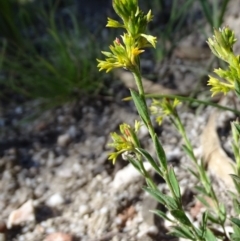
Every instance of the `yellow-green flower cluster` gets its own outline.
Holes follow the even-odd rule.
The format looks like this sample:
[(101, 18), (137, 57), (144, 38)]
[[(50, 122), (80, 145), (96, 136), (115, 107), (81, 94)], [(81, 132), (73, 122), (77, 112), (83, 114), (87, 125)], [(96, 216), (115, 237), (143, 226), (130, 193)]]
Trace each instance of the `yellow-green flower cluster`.
[(224, 82), (219, 80), (219, 79), (214, 77), (210, 75), (209, 76), (209, 80), (207, 85), (213, 86), (211, 88), (212, 96), (217, 95), (215, 94), (222, 93), (227, 94), (229, 91), (234, 89), (234, 82), (232, 81), (228, 81), (229, 83)]
[(123, 23), (124, 24), (122, 24), (117, 21), (110, 18), (108, 18), (107, 28), (108, 27), (120, 27), (125, 28), (128, 33), (133, 37), (138, 37), (138, 35), (145, 32), (146, 30), (147, 24), (153, 19), (153, 15), (151, 13), (151, 9), (146, 15), (139, 9), (138, 5), (138, 1), (136, 0), (113, 0), (113, 7), (118, 16), (122, 19)]
[(180, 104), (180, 102), (179, 100), (175, 98), (173, 101), (167, 98), (164, 98), (159, 101), (154, 99), (150, 107), (150, 113), (156, 116), (156, 122), (160, 125), (161, 125), (164, 118), (165, 117), (170, 115), (174, 115), (176, 112), (175, 108)]
[(218, 77), (218, 78), (211, 75), (209, 77), (208, 85), (212, 86), (211, 91), (213, 96), (216, 94), (221, 92), (225, 94), (232, 90), (236, 90), (236, 86), (240, 85), (240, 56), (233, 53), (233, 46), (237, 39), (236, 38), (233, 31), (227, 27), (214, 31), (214, 36), (208, 39), (209, 46), (214, 54), (219, 58), (223, 60), (228, 63), (229, 67), (225, 70), (220, 68), (213, 71)]
[(136, 134), (138, 131), (141, 125), (140, 122), (136, 121), (135, 122), (135, 127), (133, 128), (129, 125), (125, 123), (121, 124), (120, 127), (120, 135), (115, 132), (111, 133), (111, 137), (113, 142), (108, 144), (108, 145), (112, 147), (117, 151), (110, 153), (109, 158), (109, 160), (112, 160), (113, 164), (115, 163), (118, 156), (126, 152), (130, 152), (135, 153), (135, 148), (139, 147), (140, 145), (137, 137)]
[(106, 56), (106, 60), (96, 60), (99, 62), (98, 66), (100, 71), (105, 69), (107, 73), (108, 72), (115, 68), (119, 68), (120, 67), (125, 68), (131, 71), (134, 71), (139, 68), (139, 54), (145, 51), (143, 49), (147, 47), (156, 47), (156, 37), (151, 36), (145, 34), (146, 28), (148, 23), (152, 20), (153, 16), (150, 10), (146, 15), (139, 9), (137, 0), (113, 0), (113, 6), (115, 11), (119, 16), (122, 19), (123, 23), (117, 21), (110, 18), (108, 20), (107, 27), (124, 28), (127, 32), (123, 34), (122, 38), (122, 42), (117, 38), (110, 47), (111, 52), (107, 52), (103, 51), (102, 53)]
[(99, 62), (98, 66), (100, 70), (100, 71), (106, 69), (106, 72), (108, 72), (115, 68), (117, 68), (122, 67), (130, 70), (134, 70), (138, 64), (138, 55), (144, 51), (137, 47), (136, 48), (134, 42), (133, 44), (133, 40), (129, 35), (125, 34), (122, 36), (123, 45), (121, 42), (118, 38), (114, 41), (113, 45), (109, 47), (111, 51), (112, 52), (108, 52), (102, 51), (103, 54), (107, 57), (105, 61), (99, 60), (97, 61)]

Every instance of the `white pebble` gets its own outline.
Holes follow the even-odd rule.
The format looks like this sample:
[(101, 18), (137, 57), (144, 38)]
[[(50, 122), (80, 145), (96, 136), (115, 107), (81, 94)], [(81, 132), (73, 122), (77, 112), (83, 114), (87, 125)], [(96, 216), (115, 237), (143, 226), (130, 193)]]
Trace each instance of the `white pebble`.
[(68, 145), (71, 139), (71, 138), (69, 134), (64, 134), (59, 136), (58, 135), (57, 143), (59, 146), (64, 147)]
[(82, 205), (78, 208), (80, 209), (78, 210), (80, 215), (83, 216), (90, 213), (91, 211), (90, 207), (87, 205)]
[(51, 207), (59, 206), (60, 205), (64, 203), (65, 201), (61, 194), (59, 193), (55, 193), (57, 194), (52, 195), (46, 202), (47, 205)]

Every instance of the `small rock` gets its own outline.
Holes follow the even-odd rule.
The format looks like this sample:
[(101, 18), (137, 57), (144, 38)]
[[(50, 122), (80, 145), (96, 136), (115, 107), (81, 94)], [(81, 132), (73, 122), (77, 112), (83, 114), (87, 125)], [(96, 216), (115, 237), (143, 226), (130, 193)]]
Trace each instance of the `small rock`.
[(64, 167), (65, 168), (58, 169), (56, 174), (61, 178), (66, 178), (67, 179), (72, 177), (73, 176), (72, 171), (72, 169)]
[(175, 149), (169, 152), (167, 152), (166, 157), (168, 161), (172, 161), (180, 158), (181, 156), (181, 149), (177, 147), (175, 148), (173, 148)]
[(21, 204), (32, 198), (32, 193), (31, 188), (25, 187), (24, 186), (16, 190), (15, 194), (16, 198), (17, 199), (19, 204)]
[(149, 194), (145, 193), (143, 197), (142, 203), (141, 214), (145, 223), (149, 225), (147, 226), (154, 226), (154, 213), (153, 213), (148, 210), (153, 210), (157, 208), (158, 202), (152, 197)]
[(63, 204), (65, 201), (61, 194), (59, 193), (55, 193), (57, 194), (52, 195), (46, 202), (47, 205), (51, 207), (55, 207)]
[(78, 209), (80, 216), (84, 217), (83, 216), (90, 213), (91, 212), (91, 208), (87, 205), (82, 205), (79, 207), (79, 211)]
[(60, 135), (57, 140), (57, 144), (62, 147), (63, 147), (67, 146), (70, 142), (71, 140), (71, 136), (68, 134), (62, 134), (64, 135)]
[(109, 211), (106, 212), (106, 209), (102, 208), (100, 211), (94, 212), (93, 213), (89, 219), (88, 226), (89, 227), (87, 227), (90, 238), (89, 240), (93, 240), (96, 235), (98, 236), (102, 234), (106, 228), (106, 226), (109, 221)]
[(147, 233), (150, 235), (157, 235), (159, 230), (158, 229), (155, 225), (151, 226), (150, 226)]
[(73, 239), (74, 238), (70, 235), (65, 233), (57, 232), (55, 233), (50, 234), (43, 240), (46, 241), (72, 241)]
[(125, 226), (127, 221), (130, 220), (132, 220), (136, 214), (136, 210), (134, 206), (130, 206), (130, 207), (125, 209), (124, 211), (123, 209), (123, 212), (118, 214), (118, 218), (120, 219), (116, 219), (117, 223), (118, 221), (120, 225)]
[(42, 197), (47, 190), (47, 186), (44, 184), (40, 183), (34, 190), (34, 195), (37, 197), (35, 198), (39, 198)]
[(139, 131), (139, 138), (141, 139), (148, 135), (148, 133), (149, 133), (147, 128), (144, 126), (142, 126)]
[(139, 227), (140, 232), (137, 234), (137, 238), (140, 240), (148, 240), (148, 236), (151, 235), (149, 236), (153, 236), (157, 235), (158, 231), (158, 229), (155, 225), (149, 226), (145, 223), (142, 223)]
[(71, 138), (75, 138), (77, 135), (77, 128), (73, 125), (69, 127), (71, 128), (68, 129), (68, 134), (69, 134)]
[[(127, 166), (117, 172), (114, 179), (112, 183), (112, 186), (116, 189), (123, 188), (132, 183), (134, 183), (136, 182), (142, 177), (138, 170), (136, 170), (134, 166), (132, 164), (128, 164)], [(151, 164), (145, 161), (144, 166), (146, 170), (146, 171), (150, 171), (152, 168)]]
[(33, 201), (34, 200), (30, 199), (20, 207), (20, 208), (13, 211), (11, 213), (9, 216), (7, 223), (7, 227), (10, 228), (13, 226), (18, 225), (19, 225), (24, 222), (29, 221), (35, 221), (34, 209), (33, 205)]
[(55, 155), (53, 151), (49, 151), (48, 153), (47, 162), (46, 163), (49, 168), (54, 167), (55, 163)]

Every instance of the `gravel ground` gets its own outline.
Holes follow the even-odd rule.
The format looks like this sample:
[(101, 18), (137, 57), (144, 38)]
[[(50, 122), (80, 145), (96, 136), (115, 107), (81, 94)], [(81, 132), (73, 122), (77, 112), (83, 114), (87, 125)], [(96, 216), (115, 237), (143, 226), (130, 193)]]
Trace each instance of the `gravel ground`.
[[(83, 240), (87, 241), (108, 240), (167, 240), (171, 238), (164, 235), (169, 224), (164, 223), (148, 211), (157, 207), (157, 203), (141, 190), (145, 180), (126, 162), (120, 159), (114, 167), (107, 159), (109, 136), (110, 131), (117, 131), (119, 123), (125, 122), (132, 124), (137, 117), (136, 113), (131, 103), (120, 103), (121, 95), (118, 100), (94, 100), (74, 104), (67, 104), (61, 107), (46, 112), (33, 122), (19, 125), (17, 120), (33, 108), (32, 103), (28, 106), (17, 106), (11, 110), (2, 118), (2, 122), (12, 122), (12, 126), (3, 130), (1, 134), (1, 157), (0, 161), (1, 181), (0, 190), (1, 208), (0, 221), (8, 226), (3, 230), (6, 240), (19, 241), (58, 240), (56, 239), (45, 239), (49, 234), (61, 232), (69, 235), (69, 240)], [(178, 176), (187, 212), (192, 212), (190, 207), (196, 207), (196, 202), (193, 198), (192, 186), (197, 182), (186, 170), (190, 163), (181, 150), (182, 141), (169, 122), (165, 121), (162, 127), (156, 127), (168, 157), (169, 164), (173, 165)], [(211, 108), (204, 109), (197, 115), (186, 110), (186, 106), (182, 106), (185, 110), (180, 109), (181, 117), (184, 122), (197, 155), (201, 153), (199, 149), (199, 139), (208, 117), (212, 110)], [(152, 153), (153, 147), (145, 130), (141, 130), (140, 135), (142, 144)], [(154, 173), (146, 163), (146, 168), (151, 172), (161, 190), (166, 190), (166, 185)], [(26, 205), (17, 213), (11, 213), (23, 205)], [(191, 217), (197, 223), (198, 217)]]

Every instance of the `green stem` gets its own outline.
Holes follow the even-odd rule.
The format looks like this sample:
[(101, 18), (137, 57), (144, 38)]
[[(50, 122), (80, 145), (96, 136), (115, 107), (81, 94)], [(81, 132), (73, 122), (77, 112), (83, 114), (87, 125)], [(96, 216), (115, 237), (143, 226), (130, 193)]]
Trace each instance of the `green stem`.
[[(193, 147), (187, 136), (185, 129), (177, 112), (175, 112), (173, 116), (174, 116), (176, 124), (177, 129), (183, 138), (185, 143), (185, 144), (190, 152), (192, 159), (192, 160), (195, 164), (199, 174), (200, 178), (201, 181), (205, 189), (209, 189), (210, 186), (210, 188), (209, 193), (214, 202), (215, 206), (217, 210), (217, 213), (221, 212), (220, 205), (219, 201), (214, 190), (212, 186), (208, 181), (206, 184), (205, 180), (204, 175), (207, 174), (202, 172), (206, 172), (205, 169), (202, 168), (202, 166), (199, 166), (197, 159), (194, 154), (193, 149)], [(224, 226), (224, 222), (221, 221), (220, 218), (219, 218), (219, 222), (221, 225), (225, 234), (226, 234), (225, 228)], [(208, 188), (206, 187), (207, 185), (208, 187)], [(219, 215), (217, 216), (219, 217)]]
[(143, 162), (141, 159), (140, 164), (141, 168), (144, 174), (144, 176), (146, 179), (149, 186), (155, 190), (158, 190), (158, 187), (157, 186), (153, 181), (149, 174), (146, 170), (143, 164)]
[(145, 101), (145, 95), (143, 86), (142, 81), (141, 75), (139, 71), (137, 70), (133, 72), (134, 78), (136, 82), (136, 83), (139, 93)]
[[(145, 94), (142, 82), (142, 78), (140, 73), (139, 70), (135, 70), (133, 73), (134, 77), (138, 90), (139, 94), (141, 97), (144, 103), (146, 108), (148, 109), (146, 102)], [(152, 123), (149, 113), (148, 114), (148, 122), (146, 127), (148, 128), (150, 136), (151, 136), (152, 140), (154, 140), (154, 135), (155, 133)]]
[(197, 160), (195, 156), (193, 151), (193, 147), (187, 136), (185, 129), (179, 116), (177, 112), (175, 112), (174, 115), (175, 120), (177, 129), (183, 138), (185, 143), (185, 144), (190, 152), (192, 159), (197, 166)]

